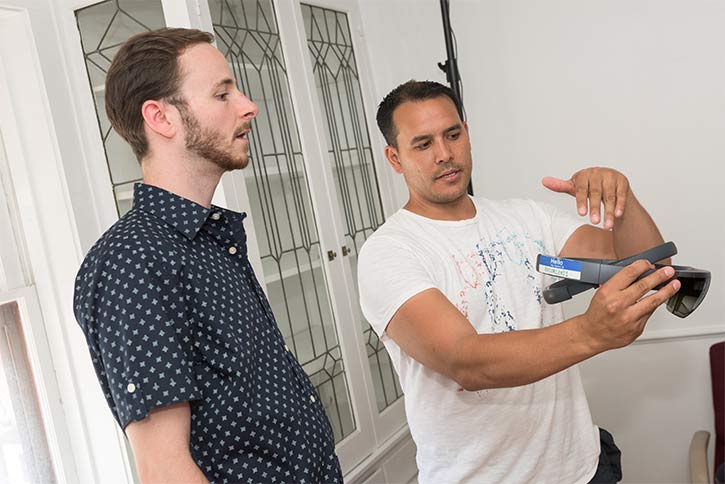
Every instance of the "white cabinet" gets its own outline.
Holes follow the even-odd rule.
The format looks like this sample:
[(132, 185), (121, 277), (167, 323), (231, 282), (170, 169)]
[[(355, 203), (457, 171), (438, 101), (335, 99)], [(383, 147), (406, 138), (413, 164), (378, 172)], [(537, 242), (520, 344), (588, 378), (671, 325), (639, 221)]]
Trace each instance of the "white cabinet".
[[(97, 154), (88, 171), (91, 184), (113, 194), (117, 216), (130, 208), (131, 187), (142, 175), (130, 150), (109, 125), (103, 109), (103, 79), (111, 58), (122, 42), (136, 32), (165, 25), (195, 27), (215, 33), (217, 46), (227, 58), (242, 91), (261, 108), (254, 123), (250, 145), (252, 163), (244, 171), (226, 174), (215, 200), (250, 215), (246, 223), (250, 259), (268, 295), (283, 336), (318, 390), (332, 424), (344, 473), (354, 477), (369, 475), (377, 465), (384, 474), (415, 476), (415, 467), (405, 423), (402, 393), (387, 353), (359, 311), (356, 278), (356, 259), (363, 242), (395, 208), (388, 170), (382, 158), (382, 148), (373, 135), (376, 100), (371, 94), (367, 58), (356, 0), (221, 0), (149, 1), (123, 0), (98, 2), (63, 0), (57, 8), (65, 20), (72, 14), (76, 24), (62, 23), (69, 46), (83, 51), (72, 54), (69, 69), (86, 73), (72, 78), (84, 101), (78, 105), (82, 125), (95, 127), (80, 135)], [(99, 203), (100, 219), (112, 219), (108, 205)], [(384, 455), (397, 455), (396, 460), (385, 459)], [(103, 192), (95, 198), (107, 200)]]

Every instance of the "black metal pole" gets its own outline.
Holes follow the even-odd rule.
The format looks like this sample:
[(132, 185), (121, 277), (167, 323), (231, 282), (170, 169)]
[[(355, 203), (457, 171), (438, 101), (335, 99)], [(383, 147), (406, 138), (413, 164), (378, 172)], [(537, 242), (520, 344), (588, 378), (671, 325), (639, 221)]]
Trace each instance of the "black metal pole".
[[(442, 18), (447, 57), (446, 62), (437, 64), (446, 74), (446, 78), (454, 94), (457, 101), (457, 110), (462, 121), (465, 121), (461, 88), (461, 82), (452, 35), (449, 11), (449, 0), (440, 0)], [(471, 181), (469, 180), (467, 190), (470, 195), (473, 195), (473, 189)]]
[(446, 62), (441, 67), (445, 71), (447, 81), (450, 85), (454, 93), (457, 100), (457, 108), (462, 121), (464, 119), (463, 115), (462, 102), (460, 88), (460, 76), (458, 70), (457, 61), (455, 54), (452, 37), (452, 32), (450, 23), (449, 6), (449, 0), (440, 0), (442, 18), (445, 44), (446, 48), (447, 58)]

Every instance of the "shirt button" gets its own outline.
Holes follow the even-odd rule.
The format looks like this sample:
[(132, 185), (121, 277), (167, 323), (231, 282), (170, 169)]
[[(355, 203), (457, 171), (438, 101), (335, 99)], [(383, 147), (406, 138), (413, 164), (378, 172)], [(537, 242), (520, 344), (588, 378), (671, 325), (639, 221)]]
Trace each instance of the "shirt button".
[(232, 246), (228, 248), (228, 253), (232, 255), (235, 255), (237, 252), (237, 248), (234, 246)]
[(316, 399), (314, 395), (312, 395), (310, 396), (310, 400), (312, 403), (316, 402)]
[(129, 383), (127, 387), (127, 391), (130, 393), (134, 393), (136, 391), (136, 387), (135, 384), (131, 383)]
[(218, 221), (221, 217), (221, 214), (218, 212), (214, 212), (213, 214), (212, 212), (211, 218), (216, 221), (217, 219)]
[(288, 345), (285, 344), (284, 347), (285, 351), (289, 352), (290, 350), (288, 346)]

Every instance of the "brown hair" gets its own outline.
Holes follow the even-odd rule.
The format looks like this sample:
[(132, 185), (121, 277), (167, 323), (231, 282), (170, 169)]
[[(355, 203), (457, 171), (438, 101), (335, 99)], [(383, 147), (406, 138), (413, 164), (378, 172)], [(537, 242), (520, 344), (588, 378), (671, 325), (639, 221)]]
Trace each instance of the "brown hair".
[(385, 96), (379, 105), (376, 117), (378, 126), (388, 145), (397, 148), (397, 137), (398, 133), (393, 121), (393, 114), (395, 110), (399, 106), (405, 102), (411, 102), (422, 101), (442, 97), (446, 97), (450, 98), (454, 105), (458, 105), (455, 94), (449, 87), (434, 81), (422, 81), (410, 80), (398, 86)]
[(178, 57), (190, 46), (201, 43), (212, 43), (213, 35), (196, 29), (174, 28), (163, 28), (134, 35), (125, 42), (115, 56), (106, 76), (105, 87), (105, 110), (112, 126), (130, 145), (134, 153), (139, 161), (148, 154), (149, 146), (144, 130), (144, 122), (141, 111), (143, 103), (148, 100), (171, 99), (177, 94), (181, 77)]

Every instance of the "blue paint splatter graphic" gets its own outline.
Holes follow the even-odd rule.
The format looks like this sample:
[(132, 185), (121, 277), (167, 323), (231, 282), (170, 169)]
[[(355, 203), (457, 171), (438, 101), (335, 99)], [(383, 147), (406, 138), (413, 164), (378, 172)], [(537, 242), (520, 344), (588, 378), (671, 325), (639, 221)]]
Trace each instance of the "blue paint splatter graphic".
[[(534, 265), (529, 258), (530, 246), (534, 245), (537, 252), (544, 252), (544, 244), (542, 240), (532, 240), (529, 234), (509, 233), (504, 229), (496, 234), (495, 240), (489, 241), (480, 240), (475, 247), (475, 251), (480, 261), (481, 275), (487, 277), (483, 282), (484, 295), (490, 317), (493, 322), (491, 330), (496, 333), (516, 330), (516, 318), (506, 304), (499, 297), (495, 289), (497, 278), (502, 275), (506, 265), (511, 264), (524, 267), (527, 272), (526, 278), (530, 283), (533, 297), (541, 306), (542, 302), (542, 291), (538, 282)], [(477, 287), (479, 281), (477, 281), (469, 287)]]

